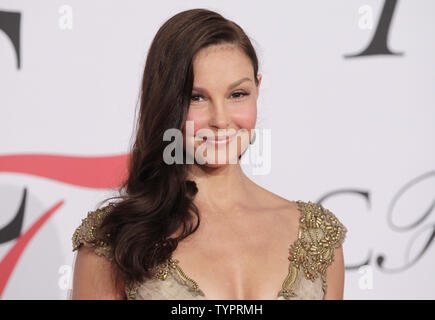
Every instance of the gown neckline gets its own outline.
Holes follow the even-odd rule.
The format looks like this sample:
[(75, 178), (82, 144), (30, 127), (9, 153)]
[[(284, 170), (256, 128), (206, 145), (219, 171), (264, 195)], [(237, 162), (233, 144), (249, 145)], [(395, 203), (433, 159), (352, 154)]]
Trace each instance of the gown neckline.
[[(186, 273), (180, 263), (179, 259), (175, 259), (172, 255), (167, 260), (167, 264), (177, 269), (181, 275), (185, 280), (189, 281), (194, 285), (190, 286), (184, 282), (182, 285), (192, 289), (204, 297), (204, 300), (209, 300), (207, 295), (201, 288), (198, 282), (193, 278)], [(302, 228), (301, 227), (305, 214), (302, 204), (303, 204), (303, 200), (292, 201), (297, 204), (296, 210), (299, 212), (300, 216), (298, 223), (298, 235), (296, 240), (290, 243), (288, 247), (289, 251), (293, 247), (300, 241), (301, 237)], [(286, 283), (290, 277), (294, 276), (293, 271), (294, 273), (294, 268), (293, 263), (290, 259), (290, 252), (289, 252), (288, 261), (289, 259), (288, 272), (285, 278), (281, 284), (281, 288), (278, 290), (277, 295), (275, 300), (279, 298), (280, 294), (284, 289)]]

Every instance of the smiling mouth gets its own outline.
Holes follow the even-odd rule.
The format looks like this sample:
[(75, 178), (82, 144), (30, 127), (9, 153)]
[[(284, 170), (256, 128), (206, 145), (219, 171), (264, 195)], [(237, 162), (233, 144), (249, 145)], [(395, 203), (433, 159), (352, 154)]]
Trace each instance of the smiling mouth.
[(229, 143), (236, 135), (235, 134), (231, 136), (219, 136), (203, 137), (203, 141), (209, 144), (216, 145), (224, 145)]

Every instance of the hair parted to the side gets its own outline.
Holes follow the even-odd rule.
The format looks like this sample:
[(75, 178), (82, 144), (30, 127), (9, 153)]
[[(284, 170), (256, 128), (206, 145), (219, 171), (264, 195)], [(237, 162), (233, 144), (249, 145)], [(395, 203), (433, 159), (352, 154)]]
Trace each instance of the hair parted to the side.
[[(258, 59), (250, 40), (241, 27), (216, 12), (201, 8), (183, 11), (173, 16), (162, 25), (156, 34), (149, 49), (143, 74), (140, 96), (140, 105), (134, 142), (130, 155), (126, 180), (118, 189), (119, 195), (104, 200), (100, 204), (115, 198), (113, 210), (105, 219), (98, 230), (97, 238), (101, 238), (110, 233), (109, 239), (104, 239), (113, 249), (113, 264), (117, 280), (122, 279), (123, 283), (131, 283), (151, 277), (150, 269), (168, 259), (180, 241), (196, 231), (200, 222), (198, 208), (194, 205), (193, 200), (198, 190), (195, 182), (187, 180), (187, 164), (166, 164), (163, 159), (163, 151), (170, 142), (162, 140), (165, 130), (172, 128), (182, 129), (186, 120), (191, 98), (193, 82), (193, 60), (198, 51), (210, 45), (229, 43), (237, 45), (252, 61), (254, 77), (257, 86)], [(176, 238), (167, 238), (178, 230), (183, 230)], [(194, 214), (197, 218), (195, 225)]]

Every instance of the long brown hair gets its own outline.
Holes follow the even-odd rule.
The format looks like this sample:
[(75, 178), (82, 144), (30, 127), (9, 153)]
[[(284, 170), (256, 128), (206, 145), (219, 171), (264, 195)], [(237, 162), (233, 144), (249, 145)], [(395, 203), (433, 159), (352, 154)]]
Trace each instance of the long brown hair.
[[(130, 154), (127, 177), (118, 190), (119, 196), (109, 198), (101, 202), (117, 199), (110, 214), (105, 219), (98, 230), (97, 237), (110, 234), (106, 240), (113, 250), (115, 268), (126, 284), (151, 277), (151, 268), (167, 260), (180, 242), (198, 229), (200, 221), (198, 209), (194, 204), (193, 200), (198, 190), (195, 182), (187, 180), (187, 166), (183, 164), (167, 165), (163, 160), (163, 151), (170, 142), (162, 140), (165, 130), (172, 128), (183, 129), (191, 99), (193, 80), (193, 59), (197, 52), (207, 46), (224, 43), (235, 44), (248, 56), (252, 63), (255, 81), (257, 86), (258, 59), (250, 40), (241, 27), (217, 13), (206, 9), (194, 9), (177, 13), (161, 26), (153, 40), (148, 53), (142, 79), (140, 99), (140, 109), (134, 143)], [(181, 234), (174, 238), (167, 238), (181, 228)], [(196, 224), (193, 214), (197, 217)]]

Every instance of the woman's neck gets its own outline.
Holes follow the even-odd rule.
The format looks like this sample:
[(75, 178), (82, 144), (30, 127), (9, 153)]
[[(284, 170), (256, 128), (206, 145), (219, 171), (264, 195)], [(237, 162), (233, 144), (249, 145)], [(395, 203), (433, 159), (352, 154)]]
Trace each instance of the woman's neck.
[(202, 165), (202, 166), (194, 164), (190, 165), (188, 173), (189, 180), (195, 181), (198, 187), (198, 192), (195, 198), (195, 202), (217, 209), (227, 210), (244, 203), (252, 197), (252, 182), (245, 174), (241, 168), (239, 163), (235, 164), (229, 164), (213, 168)]

